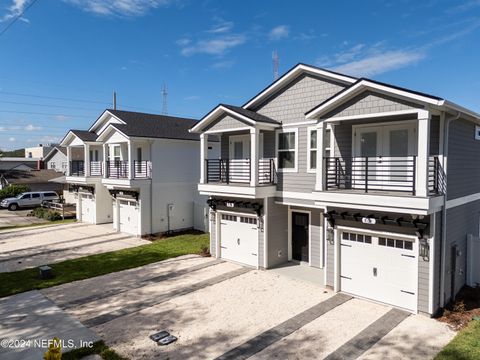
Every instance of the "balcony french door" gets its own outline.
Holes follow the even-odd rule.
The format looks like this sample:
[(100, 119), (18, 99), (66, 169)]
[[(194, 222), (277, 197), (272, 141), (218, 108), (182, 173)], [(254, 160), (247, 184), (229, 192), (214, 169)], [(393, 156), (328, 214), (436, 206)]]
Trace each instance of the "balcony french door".
[(250, 166), (245, 166), (250, 160), (250, 135), (237, 135), (235, 136), (230, 136), (229, 141), (229, 157), (230, 161), (228, 162), (230, 178), (230, 182), (243, 183), (250, 183)]
[(354, 142), (352, 164), (352, 188), (368, 188), (382, 190), (389, 190), (402, 191), (404, 187), (410, 187), (415, 181), (415, 158), (417, 154), (416, 139), (416, 122), (405, 122), (400, 124), (390, 125), (364, 126), (354, 127)]

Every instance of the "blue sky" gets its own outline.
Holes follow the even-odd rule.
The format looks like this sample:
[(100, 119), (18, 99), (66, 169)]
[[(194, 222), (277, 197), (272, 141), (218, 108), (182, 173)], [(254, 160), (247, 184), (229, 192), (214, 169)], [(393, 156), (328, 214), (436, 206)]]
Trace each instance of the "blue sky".
[[(278, 50), (281, 74), (300, 61), (357, 76), (364, 76), (444, 97), (480, 112), (480, 51), (478, 38), (480, 33), (480, 0), (448, 1), (373, 0), (369, 1), (298, 1), (129, 0), (39, 0), (0, 37), (0, 148), (10, 149), (60, 140), (68, 128), (87, 128), (105, 108), (111, 106), (112, 91), (116, 89), (119, 109), (159, 113), (162, 109), (162, 87), (165, 82), (168, 88), (168, 112), (172, 115), (200, 118), (219, 102), (240, 105), (273, 81), (272, 50)], [(0, 31), (26, 7), (31, 0), (0, 0)]]

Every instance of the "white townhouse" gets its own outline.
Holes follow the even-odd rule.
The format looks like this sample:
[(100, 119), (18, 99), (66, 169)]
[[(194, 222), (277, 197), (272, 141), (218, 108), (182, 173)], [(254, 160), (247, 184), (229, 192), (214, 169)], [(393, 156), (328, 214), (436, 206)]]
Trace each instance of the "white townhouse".
[[(68, 166), (66, 180), (71, 190), (76, 193), (77, 215), (78, 220), (94, 224), (111, 223), (115, 230), (139, 236), (149, 234), (169, 232), (192, 228), (205, 231), (207, 212), (205, 199), (198, 195), (196, 188), (200, 166), (198, 162), (200, 155), (198, 134), (189, 133), (188, 129), (196, 123), (194, 119), (107, 109), (101, 115), (88, 130), (70, 130), (60, 144), (67, 149)], [(207, 151), (211, 157), (218, 157), (218, 142), (209, 142)]]
[[(385, 303), (411, 311), (433, 314), (455, 296), (462, 286), (479, 284), (480, 276), (472, 271), (480, 260), (469, 243), (480, 236), (480, 115), (439, 97), (363, 78), (359, 79), (308, 65), (300, 63), (240, 107), (220, 104), (194, 125), (190, 131), (200, 135), (201, 155), (199, 193), (209, 197), (210, 215), (211, 252), (214, 256), (266, 270), (292, 261), (318, 269), (318, 276), (324, 285), (338, 291)], [(209, 138), (220, 138), (221, 158), (209, 156)]]

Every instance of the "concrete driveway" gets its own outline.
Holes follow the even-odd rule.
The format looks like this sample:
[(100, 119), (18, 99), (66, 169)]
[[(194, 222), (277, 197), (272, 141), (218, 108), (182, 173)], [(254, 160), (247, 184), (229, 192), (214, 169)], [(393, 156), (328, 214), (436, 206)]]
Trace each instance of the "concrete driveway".
[(37, 218), (32, 216), (27, 216), (33, 209), (23, 209), (16, 211), (9, 211), (8, 209), (0, 208), (0, 230), (5, 227), (21, 225), (38, 224), (47, 222), (46, 220)]
[(80, 223), (37, 227), (6, 232), (0, 232), (0, 272), (9, 272), (42, 265), (49, 264), (69, 259), (127, 248), (149, 243), (145, 240), (113, 231), (111, 224), (99, 225), (92, 225)]
[[(431, 359), (455, 335), (446, 325), (421, 315), (414, 315), (383, 305), (332, 293), (313, 283), (296, 279), (273, 272), (249, 269), (227, 262), (190, 255), (138, 268), (42, 290), (41, 292), (67, 313), (95, 332), (120, 354), (133, 359), (167, 358), (172, 359), (287, 359), (381, 359)], [(149, 339), (149, 335), (166, 329), (179, 338), (177, 342), (167, 346), (159, 346)]]

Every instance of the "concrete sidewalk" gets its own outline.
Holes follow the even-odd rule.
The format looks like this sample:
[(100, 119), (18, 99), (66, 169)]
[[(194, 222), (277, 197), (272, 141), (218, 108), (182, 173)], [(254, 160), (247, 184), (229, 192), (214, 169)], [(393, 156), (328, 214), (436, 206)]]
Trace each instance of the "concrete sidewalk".
[(96, 334), (59, 308), (54, 303), (36, 290), (0, 299), (0, 337), (1, 341), (0, 356), (1, 360), (35, 360), (42, 359), (44, 353), (48, 347), (48, 342), (57, 336), (64, 345), (62, 353), (101, 340)]

